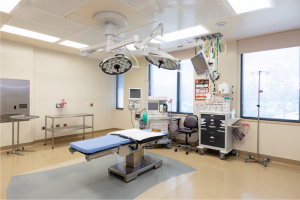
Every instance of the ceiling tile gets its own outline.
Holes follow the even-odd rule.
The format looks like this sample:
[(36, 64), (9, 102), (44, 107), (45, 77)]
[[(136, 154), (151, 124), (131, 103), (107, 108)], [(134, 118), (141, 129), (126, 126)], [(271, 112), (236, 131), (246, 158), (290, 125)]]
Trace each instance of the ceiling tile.
[(29, 21), (18, 18), (14, 18), (9, 24), (9, 25), (24, 29), (40, 33), (56, 37), (60, 38), (64, 38), (69, 36), (73, 33), (72, 32), (66, 31), (61, 30), (46, 26)]
[(225, 10), (223, 8), (216, 0), (173, 0), (173, 2), (174, 2), (185, 10), (192, 16), (197, 19), (200, 23), (206, 22), (230, 16), (230, 14)]
[(104, 33), (104, 32), (98, 30), (95, 30), (88, 32), (82, 35), (85, 36), (86, 36), (99, 41), (106, 41), (106, 37)]
[(119, 2), (121, 2), (132, 7), (136, 7), (141, 5), (147, 2), (150, 2), (154, 0), (119, 0)]
[(58, 15), (62, 16), (66, 13), (83, 3), (86, 1), (84, 0), (30, 0), (29, 3), (31, 5), (36, 7)]
[(147, 37), (150, 33), (158, 27), (159, 23), (154, 23), (149, 25), (133, 30), (134, 31), (130, 31), (119, 35), (121, 37), (128, 38), (134, 35), (139, 35), (139, 39), (142, 40)]
[(85, 17), (75, 13), (71, 13), (71, 14), (67, 16), (67, 18), (73, 21), (80, 22), (82, 22), (88, 19), (88, 18)]
[(117, 34), (119, 34), (130, 31), (143, 26), (153, 23), (154, 21), (150, 18), (131, 8), (121, 3), (116, 0), (91, 0), (91, 1), (82, 6), (75, 11), (73, 12), (75, 13), (88, 18), (88, 19), (83, 22), (82, 23), (88, 26), (89, 26), (93, 27), (102, 31), (104, 31), (104, 29), (99, 27), (94, 23), (93, 16), (96, 13), (102, 11), (109, 11), (116, 12), (122, 14), (126, 16), (128, 20), (128, 23), (126, 27), (120, 30), (117, 30)]
[(12, 15), (2, 12), (0, 12), (0, 23), (6, 23), (12, 16)]
[(69, 40), (72, 41), (79, 43), (84, 44), (91, 46), (89, 45), (94, 45), (102, 42), (100, 41), (89, 37), (83, 36), (79, 36), (71, 39)]
[(27, 7), (23, 9), (21, 13), (18, 14), (18, 16), (29, 19), (33, 21), (39, 22), (47, 25), (57, 27), (66, 30), (76, 33), (81, 31), (87, 28), (86, 26), (69, 20), (62, 18), (56, 17), (47, 13), (41, 12), (43, 11), (38, 10), (28, 7)]
[(171, 31), (175, 31), (191, 27), (197, 25), (196, 22), (195, 22), (190, 19), (179, 10), (173, 6), (171, 5), (166, 1), (160, 1), (152, 4), (140, 10), (143, 13), (151, 18), (163, 23), (163, 24), (171, 29)]

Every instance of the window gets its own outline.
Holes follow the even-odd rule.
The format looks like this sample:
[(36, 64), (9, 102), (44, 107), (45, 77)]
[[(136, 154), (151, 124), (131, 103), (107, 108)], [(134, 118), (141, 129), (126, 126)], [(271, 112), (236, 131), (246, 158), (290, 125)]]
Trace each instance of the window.
[(116, 108), (119, 109), (123, 109), (124, 105), (123, 106), (124, 102), (124, 74), (120, 74), (122, 75), (117, 75), (117, 76), (116, 80), (117, 78), (116, 91)]
[(160, 69), (156, 66), (152, 65), (149, 65), (149, 96), (167, 96), (168, 99), (172, 99), (172, 109), (169, 104), (168, 110), (177, 113), (193, 113), (193, 90), (194, 74), (194, 70), (191, 62), (188, 58), (187, 60), (181, 60), (180, 63), (179, 70), (172, 70)]
[(299, 108), (300, 90), (300, 47), (289, 48), (242, 54), (242, 70), (241, 78), (242, 76), (241, 97), (241, 116), (244, 118), (257, 118), (258, 110), (257, 112), (258, 94), (258, 76), (256, 72), (251, 76), (251, 72), (264, 71), (269, 71), (269, 76), (262, 72), (261, 77), (261, 89), (263, 92), (260, 96), (260, 118), (270, 120), (291, 121), (300, 122)]

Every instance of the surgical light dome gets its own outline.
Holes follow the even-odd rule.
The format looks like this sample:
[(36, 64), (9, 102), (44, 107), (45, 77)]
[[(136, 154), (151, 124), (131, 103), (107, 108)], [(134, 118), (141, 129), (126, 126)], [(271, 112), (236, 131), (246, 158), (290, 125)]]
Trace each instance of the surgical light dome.
[(109, 57), (99, 64), (99, 67), (101, 67), (103, 72), (110, 75), (115, 75), (122, 74), (130, 70), (132, 66), (132, 61), (126, 56), (122, 54), (117, 54), (117, 55)]
[(179, 65), (178, 64), (179, 60), (174, 58), (174, 57), (167, 53), (161, 51), (153, 50), (152, 50), (147, 53), (144, 54), (146, 59), (152, 64), (158, 66), (158, 68), (162, 68), (170, 70), (177, 70)]

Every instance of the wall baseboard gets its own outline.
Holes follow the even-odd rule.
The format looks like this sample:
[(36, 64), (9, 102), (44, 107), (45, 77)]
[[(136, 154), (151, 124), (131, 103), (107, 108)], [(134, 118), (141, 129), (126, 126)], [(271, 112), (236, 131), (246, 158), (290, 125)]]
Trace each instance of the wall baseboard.
[[(76, 139), (82, 139), (83, 135), (83, 133), (79, 133), (77, 134), (73, 134), (64, 136), (54, 137), (54, 142), (61, 141), (61, 140)], [(23, 147), (30, 146), (31, 146), (35, 144), (44, 143), (45, 141), (45, 139), (39, 139), (41, 140), (36, 140), (32, 142), (24, 143), (20, 143), (19, 146), (25, 146)], [(97, 134), (105, 133), (115, 131), (120, 130), (122, 129), (114, 128), (110, 128), (112, 129), (107, 129), (96, 131), (94, 131), (94, 137), (96, 133)], [(8, 146), (6, 146), (0, 147), (0, 151), (4, 151), (11, 150), (12, 148), (12, 146), (10, 145)], [(52, 142), (52, 137), (48, 138), (47, 139), (47, 145), (48, 143), (51, 144)], [(92, 132), (86, 132), (85, 135), (85, 137), (93, 135), (92, 134)], [(17, 147), (16, 143), (15, 145), (15, 149)]]
[[(270, 162), (274, 162), (286, 164), (298, 166), (300, 166), (300, 161), (289, 159), (283, 158), (272, 156), (261, 154), (259, 154), (259, 157), (262, 159), (266, 158), (270, 158)], [(250, 152), (239, 150), (235, 150), (239, 152), (239, 156), (240, 155), (248, 157), (250, 153), (253, 157), (255, 157), (257, 156), (257, 153)]]
[[(300, 167), (300, 161), (289, 159), (283, 158), (272, 156), (261, 154), (259, 154), (259, 157), (262, 159), (266, 158), (270, 158), (270, 162), (275, 162), (285, 164), (293, 165), (298, 166)], [(257, 156), (257, 154), (252, 152), (250, 152), (239, 150), (234, 149), (233, 151), (238, 151), (239, 153), (239, 155), (243, 156), (248, 157), (249, 155), (250, 154), (255, 157)], [(185, 143), (185, 141), (180, 139), (178, 139), (177, 138), (176, 143), (180, 143), (179, 142), (183, 144)]]

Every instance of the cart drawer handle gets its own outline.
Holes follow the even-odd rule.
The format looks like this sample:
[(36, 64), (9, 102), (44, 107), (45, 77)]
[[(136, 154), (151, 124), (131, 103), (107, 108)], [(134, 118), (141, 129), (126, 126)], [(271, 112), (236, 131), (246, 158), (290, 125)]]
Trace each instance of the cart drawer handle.
[(209, 140), (211, 141), (209, 142), (215, 142), (213, 141)]

